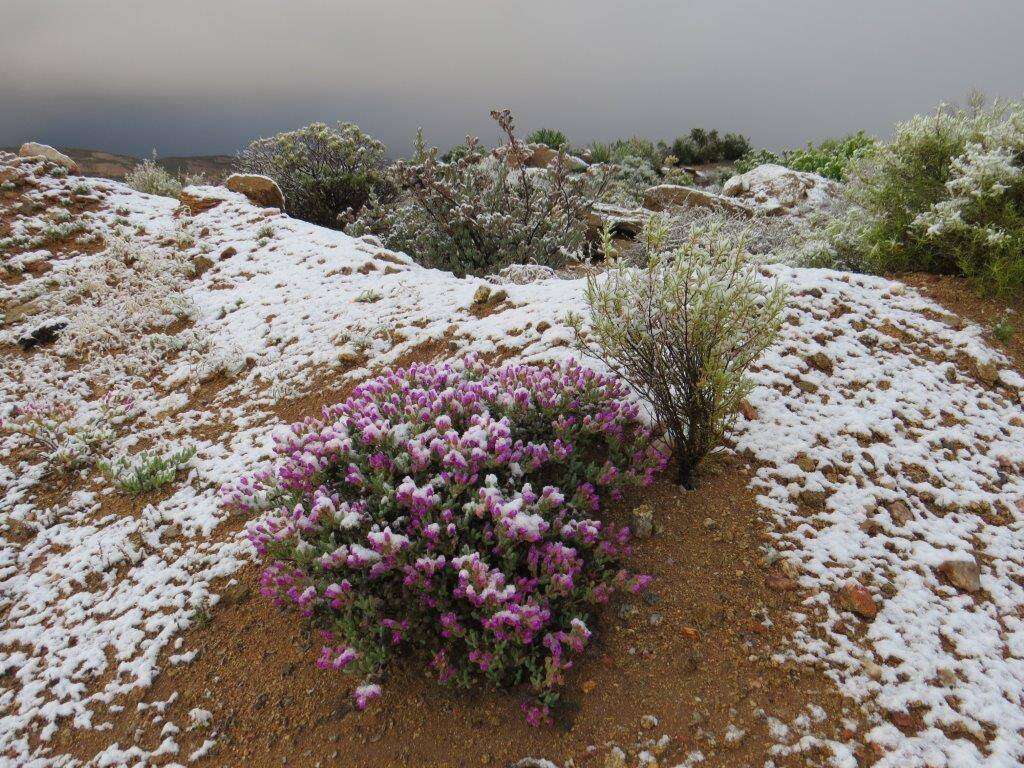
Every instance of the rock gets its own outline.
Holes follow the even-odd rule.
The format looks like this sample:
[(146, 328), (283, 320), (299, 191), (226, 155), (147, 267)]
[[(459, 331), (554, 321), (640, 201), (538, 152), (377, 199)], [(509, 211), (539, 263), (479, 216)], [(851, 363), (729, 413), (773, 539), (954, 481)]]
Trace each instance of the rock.
[(653, 527), (654, 513), (652, 507), (648, 504), (643, 504), (631, 510), (630, 519), (630, 526), (633, 533), (637, 538), (644, 539), (651, 536), (653, 532)]
[(632, 209), (604, 203), (597, 203), (586, 215), (588, 226), (588, 235), (596, 240), (607, 225), (611, 227), (611, 235), (633, 239), (638, 237), (646, 225), (648, 215), (641, 209)]
[(848, 581), (841, 592), (844, 603), (848, 609), (865, 619), (870, 619), (877, 615), (878, 607), (869, 591), (857, 581)]
[(995, 386), (999, 381), (999, 372), (998, 368), (994, 362), (989, 360), (975, 360), (975, 369), (977, 377), (981, 382), (989, 386)]
[(938, 570), (953, 586), (963, 591), (974, 593), (981, 589), (980, 576), (980, 567), (975, 558), (969, 555), (957, 555), (941, 563)]
[(756, 409), (748, 400), (744, 399), (739, 403), (739, 412), (749, 421), (753, 421), (757, 419), (758, 414)]
[(890, 516), (895, 523), (902, 526), (915, 519), (914, 514), (904, 500), (896, 499), (889, 507)]
[(277, 183), (269, 177), (257, 174), (247, 174), (233, 173), (225, 180), (225, 185), (228, 189), (245, 195), (253, 204), (263, 207), (271, 207), (281, 209), (285, 208), (285, 199), (281, 190)]
[(817, 174), (797, 171), (775, 164), (766, 164), (757, 167), (746, 173), (732, 177), (723, 185), (722, 196), (742, 202), (759, 213), (770, 215), (803, 215), (812, 211), (829, 207), (841, 192), (840, 184)]
[(28, 142), (21, 145), (18, 154), (23, 157), (43, 157), (52, 162), (60, 165), (66, 168), (70, 173), (77, 174), (79, 170), (77, 163), (69, 157), (51, 146), (34, 142)]
[(659, 722), (658, 718), (654, 715), (648, 714), (641, 717), (641, 724), (643, 728), (650, 730), (655, 728), (658, 726)]
[(509, 768), (559, 768), (556, 764), (547, 759), (528, 757), (520, 760), (510, 765)]
[(488, 303), (491, 293), (490, 287), (482, 284), (478, 287), (474, 293), (472, 301), (472, 305), (482, 305)]
[[(527, 157), (524, 164), (528, 167), (537, 168), (547, 168), (559, 155), (558, 151), (542, 143), (528, 146), (527, 151), (531, 153)], [(567, 153), (564, 156), (564, 162), (570, 171), (579, 172), (586, 170), (589, 164), (581, 158)]]
[(38, 301), (30, 300), (25, 302), (18, 304), (4, 311), (3, 315), (5, 323), (12, 324), (38, 313), (42, 308)]
[(824, 508), (829, 496), (828, 492), (824, 490), (813, 490), (805, 488), (801, 490), (798, 497), (801, 503), (813, 509), (820, 509)]
[(221, 252), (219, 256), (219, 260), (222, 261), (226, 260), (237, 254), (237, 250), (234, 246), (229, 246)]
[(23, 351), (28, 351), (39, 345), (49, 343), (55, 340), (59, 332), (68, 325), (68, 319), (63, 316), (45, 320), (18, 336), (17, 342)]
[(656, 612), (650, 615), (649, 620), (649, 624), (655, 627), (659, 626), (663, 623), (664, 619), (663, 614)]
[(738, 214), (749, 217), (754, 213), (748, 206), (730, 199), (688, 186), (664, 184), (649, 188), (645, 193), (643, 200), (643, 207), (649, 210), (660, 211), (673, 207), (702, 208), (720, 208), (728, 212)]
[(221, 198), (200, 194), (194, 189), (182, 191), (179, 195), (179, 200), (189, 211), (192, 215), (196, 215), (214, 208), (222, 202)]
[(620, 748), (615, 746), (606, 754), (603, 766), (603, 768), (626, 768), (626, 756), (624, 751)]

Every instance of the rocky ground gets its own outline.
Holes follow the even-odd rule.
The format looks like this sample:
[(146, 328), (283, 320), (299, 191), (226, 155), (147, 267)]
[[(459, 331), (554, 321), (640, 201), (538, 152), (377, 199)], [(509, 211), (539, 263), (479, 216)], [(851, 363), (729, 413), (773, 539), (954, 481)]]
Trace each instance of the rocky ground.
[[(123, 179), (127, 173), (142, 160), (138, 157), (90, 149), (70, 148), (60, 148), (62, 152), (77, 163), (82, 174), (86, 176), (114, 179)], [(158, 157), (156, 162), (172, 174), (202, 174), (213, 183), (219, 181), (229, 174), (234, 158), (230, 155), (204, 155), (202, 156), (180, 156)], [(0, 148), (0, 151), (15, 153), (18, 148)]]
[(552, 728), (529, 729), (508, 693), (483, 690), (468, 696), (437, 687), (412, 658), (395, 671), (381, 700), (360, 714), (348, 705), (349, 680), (314, 669), (315, 646), (301, 626), (268, 606), (254, 588), (256, 564), (239, 519), (220, 508), (216, 489), (267, 460), (273, 431), (343, 397), (354, 384), (392, 364), (458, 358), (472, 350), (492, 360), (558, 360), (572, 353), (564, 312), (582, 305), (583, 281), (542, 275), (488, 283), (423, 268), (376, 243), (305, 224), (220, 187), (193, 187), (179, 200), (142, 195), (115, 181), (69, 175), (43, 158), (0, 157), (0, 252), (3, 256), (0, 391), (4, 412), (27, 399), (59, 400), (77, 425), (108, 419), (107, 454), (190, 445), (197, 452), (171, 488), (128, 498), (93, 468), (59, 476), (21, 436), (3, 437), (0, 464), (0, 765), (505, 765), (528, 756), (581, 766), (1014, 766), (1024, 761), (1024, 382), (1019, 345), (1004, 347), (988, 335), (999, 310), (950, 280), (896, 280), (767, 264), (761, 276), (787, 285), (790, 297), (783, 336), (752, 371), (757, 385), (729, 437), (731, 449), (708, 468), (696, 493), (661, 483), (626, 501), (614, 515), (653, 519), (631, 565), (655, 576), (650, 592), (609, 609)]

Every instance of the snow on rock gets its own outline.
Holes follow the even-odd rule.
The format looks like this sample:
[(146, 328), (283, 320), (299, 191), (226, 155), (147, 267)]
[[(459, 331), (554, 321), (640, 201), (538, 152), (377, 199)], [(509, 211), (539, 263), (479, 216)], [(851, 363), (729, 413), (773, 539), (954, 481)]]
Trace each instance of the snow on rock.
[[(288, 218), (221, 187), (190, 187), (184, 202), (139, 193), (113, 181), (46, 176), (44, 163), (0, 157), (21, 176), (20, 198), (33, 204), (13, 210), (12, 232), (32, 235), (48, 207), (72, 197), (82, 200), (80, 248), (22, 245), (24, 252), (43, 250), (49, 276), (92, 258), (126, 231), (140, 247), (209, 261), (183, 289), (191, 309), (187, 328), (168, 327), (129, 342), (103, 365), (67, 366), (52, 346), (0, 360), (0, 402), (4, 411), (25, 397), (54, 395), (87, 411), (109, 386), (130, 387), (142, 414), (117, 436), (114, 451), (133, 450), (139, 442), (195, 446), (197, 455), (174, 490), (136, 515), (119, 511), (105, 488), (86, 473), (79, 491), (63, 501), (48, 494), (45, 468), (16, 436), (0, 439), (0, 544), (0, 674), (15, 682), (0, 689), (0, 752), (21, 766), (73, 765), (46, 747), (58, 727), (99, 728), (126, 693), (149, 684), (164, 665), (189, 661), (181, 634), (254, 553), (217, 501), (217, 487), (268, 460), (272, 433), (283, 424), (275, 410), (328, 380), (335, 388), (417, 355), (454, 359), (469, 351), (526, 361), (564, 358), (572, 352), (565, 312), (583, 308), (584, 281), (548, 278), (525, 284), (510, 278), (505, 300), (487, 313), (472, 311), (479, 281), (423, 268), (371, 238), (358, 239)], [(861, 703), (870, 727), (862, 736), (877, 746), (881, 766), (1013, 766), (1024, 760), (1024, 419), (1019, 399), (1021, 380), (1002, 357), (986, 348), (977, 327), (947, 324), (940, 308), (899, 284), (884, 279), (775, 265), (761, 268), (766, 280), (781, 280), (792, 292), (782, 338), (756, 365), (754, 390), (731, 435), (732, 444), (758, 466), (753, 482), (777, 548), (808, 594), (792, 655), (825, 668), (844, 694)], [(0, 304), (19, 305), (44, 285), (37, 272), (25, 270), (20, 281), (0, 286)], [(118, 765), (172, 746), (112, 744), (95, 762)], [(978, 591), (959, 590), (943, 572), (944, 562), (977, 562)], [(856, 619), (842, 593), (855, 582), (878, 611)], [(998, 366), (997, 381), (981, 381), (972, 362), (981, 358)], [(214, 744), (181, 745), (182, 759), (197, 759)], [(921, 718), (917, 730), (896, 727), (911, 710)], [(0, 330), (10, 344), (28, 317)], [(16, 248), (7, 268), (25, 269)], [(832, 745), (833, 754), (849, 756), (847, 746)]]
[(801, 215), (828, 207), (839, 196), (840, 184), (814, 173), (796, 171), (777, 164), (763, 164), (745, 173), (731, 177), (723, 186), (722, 195), (739, 202), (745, 203), (762, 213), (773, 215)]

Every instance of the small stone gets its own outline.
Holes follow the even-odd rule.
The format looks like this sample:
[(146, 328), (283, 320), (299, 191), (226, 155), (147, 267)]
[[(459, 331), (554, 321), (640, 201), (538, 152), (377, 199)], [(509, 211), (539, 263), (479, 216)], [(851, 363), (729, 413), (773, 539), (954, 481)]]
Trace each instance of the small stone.
[(908, 505), (902, 500), (896, 499), (889, 507), (889, 513), (894, 522), (902, 526), (913, 520), (914, 516)]
[(228, 259), (237, 254), (237, 249), (233, 246), (229, 246), (221, 252), (219, 256), (219, 260), (223, 261)]
[(646, 714), (641, 719), (641, 724), (643, 728), (650, 730), (655, 728), (658, 726), (659, 722), (658, 718), (654, 715), (650, 714)]
[(739, 412), (749, 421), (753, 421), (757, 419), (758, 413), (755, 407), (745, 399), (739, 403)]
[(615, 746), (606, 754), (604, 762), (604, 768), (626, 768), (626, 756), (624, 751), (620, 748)]
[(794, 462), (800, 469), (806, 473), (810, 473), (817, 470), (817, 465), (815, 461), (805, 454), (800, 454), (795, 460)]
[(649, 618), (649, 622), (651, 626), (660, 626), (663, 622), (664, 618), (661, 613), (656, 612), (651, 614)]
[(627, 621), (634, 617), (638, 612), (638, 608), (634, 605), (630, 603), (627, 603), (620, 606), (618, 613), (620, 619)]
[(551, 328), (551, 323), (547, 321), (542, 321), (537, 324), (536, 329), (538, 333), (543, 333), (547, 331), (547, 330)]
[(712, 530), (717, 528), (717, 523), (714, 519), (709, 517), (710, 518), (705, 518), (703, 522), (703, 526), (708, 530)]
[(486, 285), (480, 285), (474, 293), (472, 301), (473, 305), (482, 305), (488, 303), (491, 293), (491, 288)]
[(975, 558), (967, 555), (961, 555), (947, 560), (940, 565), (938, 570), (955, 588), (972, 593), (981, 590), (980, 573), (980, 567)]
[(823, 509), (829, 497), (828, 492), (823, 490), (814, 490), (805, 488), (799, 492), (799, 499), (802, 504), (815, 509)]
[(990, 386), (997, 384), (999, 380), (999, 373), (998, 368), (993, 361), (984, 360), (975, 360), (975, 368), (978, 379), (983, 383)]
[(843, 601), (851, 611), (865, 619), (871, 619), (878, 613), (878, 607), (869, 591), (857, 581), (849, 581), (842, 589)]
[(584, 694), (590, 694), (596, 689), (597, 685), (596, 681), (592, 679), (588, 679), (581, 684), (581, 689)]

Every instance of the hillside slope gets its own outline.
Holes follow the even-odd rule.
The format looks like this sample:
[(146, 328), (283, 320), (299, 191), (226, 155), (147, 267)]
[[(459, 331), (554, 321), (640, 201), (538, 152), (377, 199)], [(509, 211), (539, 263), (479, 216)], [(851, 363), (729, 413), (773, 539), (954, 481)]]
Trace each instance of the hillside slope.
[[(260, 632), (272, 622), (264, 608), (239, 607), (238, 592), (254, 585), (253, 553), (241, 534), (245, 522), (220, 508), (217, 489), (267, 461), (274, 431), (343, 396), (352, 385), (391, 365), (458, 359), (472, 351), (489, 360), (560, 360), (572, 354), (566, 311), (583, 309), (583, 280), (491, 285), (492, 299), (473, 303), (480, 281), (422, 268), (405, 255), (258, 207), (220, 187), (190, 187), (183, 201), (140, 194), (115, 181), (57, 176), (45, 161), (1, 155), (0, 246), (3, 258), (0, 400), (6, 417), (19, 402), (60, 403), (70, 424), (105, 423), (113, 433), (106, 455), (190, 444), (197, 454), (173, 489), (127, 500), (96, 470), (57, 476), (23, 435), (3, 437), (0, 466), (0, 753), (9, 765), (237, 764), (251, 744), (232, 735), (264, 728), (259, 706), (232, 708), (217, 667), (257, 679), (284, 629)], [(1024, 760), (1024, 378), (982, 340), (981, 331), (896, 281), (831, 271), (767, 266), (762, 277), (786, 283), (790, 296), (783, 336), (752, 372), (757, 384), (729, 439), (734, 451), (719, 470), (741, 482), (710, 478), (708, 484), (736, 507), (662, 486), (648, 496), (666, 517), (666, 532), (639, 556), (665, 571), (666, 622), (641, 626), (638, 640), (609, 640), (609, 658), (628, 656), (631, 642), (650, 651), (636, 685), (666, 685), (660, 722), (673, 745), (662, 761), (689, 765), (806, 764), (905, 766), (1013, 766)], [(711, 663), (693, 679), (667, 672), (681, 653), (677, 644), (704, 607), (683, 600), (701, 572), (675, 570), (704, 551), (720, 550), (705, 567), (739, 572), (734, 600), (786, 593), (793, 601), (759, 627), (778, 641), (768, 648), (734, 629), (736, 660), (756, 656), (745, 683), (763, 733), (747, 742), (720, 723), (692, 722), (686, 693), (717, 685)], [(552, 758), (581, 760), (624, 733), (610, 718), (640, 691), (595, 693), (605, 705), (583, 703), (571, 736), (524, 736), (498, 704), (483, 741), (506, 749), (550, 749)], [(283, 719), (270, 746), (243, 758), (312, 766), (322, 755)], [(791, 690), (787, 704), (753, 692), (751, 682), (772, 667), (815, 670), (832, 681)], [(338, 731), (354, 739), (331, 764), (363, 764), (377, 753), (355, 739), (369, 721), (352, 714)], [(333, 679), (290, 689), (296, 698), (323, 700), (349, 683)], [(480, 763), (467, 753), (453, 724), (452, 762)], [(703, 643), (716, 630), (711, 611), (705, 627), (694, 621)], [(414, 744), (424, 736), (410, 732), (387, 739)], [(203, 652), (232, 645), (217, 662)], [(730, 569), (729, 557), (748, 557), (751, 563)], [(295, 656), (311, 668), (315, 651)], [(395, 752), (388, 760), (428, 760)], [(242, 644), (238, 631), (257, 626)], [(404, 706), (397, 695), (381, 706)]]

